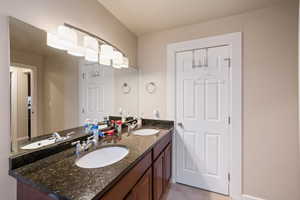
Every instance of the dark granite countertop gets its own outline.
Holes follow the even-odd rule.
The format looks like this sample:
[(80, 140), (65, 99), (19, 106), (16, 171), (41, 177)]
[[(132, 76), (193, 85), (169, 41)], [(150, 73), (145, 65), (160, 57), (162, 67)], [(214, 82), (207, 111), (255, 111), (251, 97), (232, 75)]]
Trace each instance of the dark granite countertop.
[(75, 165), (76, 157), (74, 153), (74, 148), (69, 149), (20, 168), (10, 171), (10, 174), (22, 182), (29, 184), (38, 189), (49, 194), (53, 199), (72, 200), (91, 200), (98, 199), (107, 191), (129, 170), (163, 137), (174, 128), (171, 126), (159, 126), (159, 124), (150, 124), (141, 128), (156, 128), (160, 130), (158, 134), (151, 136), (138, 136), (131, 134), (123, 133), (121, 137), (113, 136), (109, 136), (99, 143), (96, 149), (106, 146), (113, 145), (125, 145), (129, 150), (129, 154), (122, 160), (109, 166), (93, 169), (88, 169), (80, 168)]

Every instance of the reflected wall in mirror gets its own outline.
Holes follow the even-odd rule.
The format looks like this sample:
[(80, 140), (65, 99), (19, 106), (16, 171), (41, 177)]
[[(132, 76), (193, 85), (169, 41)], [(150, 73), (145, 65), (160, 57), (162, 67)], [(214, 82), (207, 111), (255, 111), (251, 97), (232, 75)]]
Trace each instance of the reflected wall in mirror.
[[(11, 125), (12, 153), (23, 153), (21, 149), (24, 145), (50, 137), (54, 132), (78, 127), (83, 125), (86, 119), (93, 119), (103, 120), (103, 117), (110, 115), (120, 115), (120, 110), (124, 114), (132, 116), (138, 114), (138, 71), (134, 68), (120, 69), (89, 62), (83, 58), (73, 56), (64, 51), (47, 46), (47, 33), (43, 30), (39, 29), (14, 18), (10, 18), (10, 46), (11, 64), (10, 68), (11, 92)], [(124, 94), (123, 89), (124, 82), (130, 87), (130, 92)]]

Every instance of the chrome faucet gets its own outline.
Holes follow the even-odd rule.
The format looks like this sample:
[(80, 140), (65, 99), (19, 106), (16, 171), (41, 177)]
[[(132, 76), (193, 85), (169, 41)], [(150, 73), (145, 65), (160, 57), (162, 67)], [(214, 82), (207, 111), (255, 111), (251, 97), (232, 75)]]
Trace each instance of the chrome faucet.
[(85, 144), (84, 142), (83, 148), (85, 151), (89, 150), (90, 147), (96, 147), (98, 143), (98, 138), (94, 136), (90, 136), (90, 138), (89, 136), (87, 140)]
[(59, 133), (55, 132), (52, 134), (52, 138), (56, 139), (55, 140), (55, 142), (58, 142), (63, 140), (63, 138), (61, 137)]
[(128, 135), (130, 135), (132, 131), (133, 130), (137, 127), (137, 123), (136, 122), (131, 124), (129, 123), (127, 124), (128, 130)]
[(87, 138), (87, 141), (83, 141), (81, 145), (81, 141), (77, 141), (72, 143), (72, 146), (76, 145), (75, 148), (75, 152), (78, 158), (82, 152), (87, 151), (92, 147), (96, 147), (97, 146), (99, 137), (98, 136), (94, 137), (96, 136), (91, 136)]

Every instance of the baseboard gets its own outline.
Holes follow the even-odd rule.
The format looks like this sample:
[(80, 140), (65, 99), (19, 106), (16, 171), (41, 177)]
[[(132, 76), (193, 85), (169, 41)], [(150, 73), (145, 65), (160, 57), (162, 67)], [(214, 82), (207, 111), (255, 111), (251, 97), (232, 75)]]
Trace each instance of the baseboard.
[(255, 197), (248, 195), (243, 195), (242, 198), (242, 200), (266, 200), (264, 199)]

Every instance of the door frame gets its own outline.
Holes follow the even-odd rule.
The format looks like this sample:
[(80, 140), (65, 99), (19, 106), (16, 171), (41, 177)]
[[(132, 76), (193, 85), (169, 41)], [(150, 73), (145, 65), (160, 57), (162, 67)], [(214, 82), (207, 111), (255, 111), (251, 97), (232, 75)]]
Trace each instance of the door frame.
[[(39, 115), (40, 111), (38, 111), (38, 86), (38, 71), (36, 66), (27, 65), (19, 63), (14, 62), (10, 64), (10, 67), (23, 68), (32, 70), (31, 83), (32, 84), (31, 91), (33, 102), (32, 107), (33, 113), (34, 111), (34, 116), (32, 119), (32, 132), (31, 134), (32, 138), (35, 137), (39, 136), (38, 126), (38, 122), (37, 122)], [(17, 119), (15, 119), (16, 116), (13, 116), (15, 121), (16, 120), (17, 122)]]
[[(231, 79), (230, 90), (230, 98), (232, 106), (229, 111), (231, 119), (231, 123), (229, 127), (229, 171), (230, 175), (229, 190), (229, 195), (233, 200), (237, 200), (241, 199), (242, 193), (242, 119), (242, 47), (242, 33), (240, 32), (222, 35), (175, 43), (167, 44), (167, 86), (166, 91), (167, 119), (172, 120), (177, 124), (176, 117), (176, 69), (175, 65), (176, 59), (175, 53), (199, 48), (199, 46), (203, 46), (210, 47), (227, 45), (231, 47), (230, 72)], [(173, 146), (173, 173), (172, 181), (176, 183), (176, 127), (173, 140), (175, 144)]]

